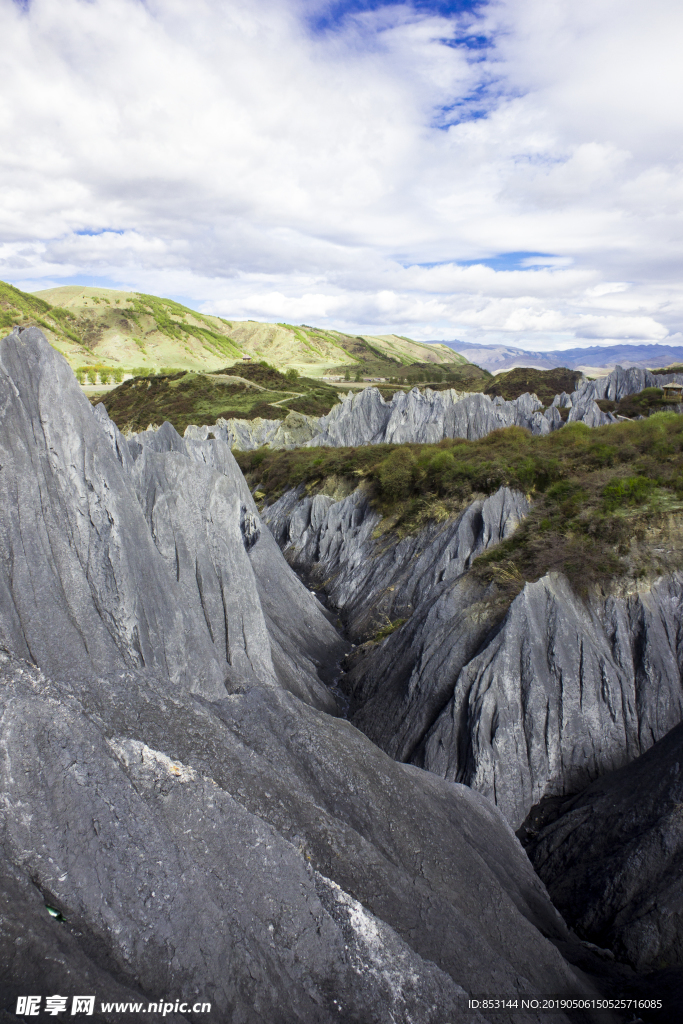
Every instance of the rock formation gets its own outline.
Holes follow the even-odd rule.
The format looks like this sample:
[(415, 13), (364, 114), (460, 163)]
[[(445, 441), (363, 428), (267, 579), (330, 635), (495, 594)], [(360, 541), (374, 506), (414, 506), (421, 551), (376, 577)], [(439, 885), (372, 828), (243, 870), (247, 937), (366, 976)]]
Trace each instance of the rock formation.
[(655, 375), (639, 368), (624, 369), (617, 367), (609, 376), (582, 383), (572, 395), (561, 394), (547, 410), (535, 395), (525, 394), (512, 401), (477, 393), (462, 393), (452, 390), (436, 392), (414, 388), (408, 393), (397, 391), (387, 403), (377, 388), (368, 388), (348, 395), (326, 415), (318, 418), (291, 412), (284, 421), (221, 419), (213, 426), (188, 426), (185, 437), (204, 440), (210, 435), (225, 441), (231, 449), (250, 450), (264, 445), (284, 449), (302, 446), (354, 446), (383, 443), (435, 443), (445, 438), (480, 439), (494, 430), (514, 425), (526, 428), (536, 435), (544, 435), (564, 425), (559, 409), (569, 408), (568, 422), (583, 422), (592, 427), (616, 421), (612, 414), (602, 412), (595, 401), (602, 398), (618, 399), (648, 387), (673, 382), (683, 383), (682, 374)]
[(528, 851), (535, 866), (567, 921), (587, 938), (601, 946), (607, 946), (641, 972), (683, 966), (683, 725), (679, 725), (637, 760), (614, 772), (604, 775), (576, 797), (540, 807), (537, 816), (527, 824)]
[[(0, 342), (0, 677), (0, 852), (0, 992), (8, 1014), (19, 994), (94, 991), (100, 999), (207, 1000), (220, 1024), (440, 1023), (489, 1019), (467, 1008), (467, 994), (583, 994), (597, 990), (563, 958), (580, 959), (586, 949), (569, 934), (509, 826), (485, 796), (390, 758), (348, 722), (331, 714), (337, 704), (325, 685), (346, 648), (317, 601), (295, 577), (257, 513), (228, 448), (219, 440), (184, 440), (167, 427), (129, 442), (83, 396), (65, 362), (33, 328)], [(512, 495), (481, 513), (491, 529), (501, 529), (520, 512)], [(537, 1021), (537, 1013), (518, 1012), (495, 1020)], [(437, 572), (461, 557), (444, 553)], [(566, 1021), (560, 1012), (542, 1020)]]
[(428, 733), (416, 762), (445, 778), (458, 779), (492, 797), (514, 828), (520, 825), (533, 806), (546, 796), (575, 792), (606, 771), (627, 763), (652, 745), (683, 719), (680, 625), (683, 614), (683, 578), (679, 573), (654, 585), (651, 589), (625, 597), (594, 598), (586, 604), (575, 596), (562, 576), (553, 573), (526, 587), (514, 601), (498, 631), (453, 680), (453, 696)]
[(403, 539), (375, 536), (380, 520), (360, 490), (337, 502), (321, 494), (311, 499), (292, 491), (264, 511), (263, 516), (291, 563), (323, 589), (332, 609), (340, 615), (354, 642), (364, 641), (390, 623), (398, 626), (391, 634), (354, 655), (344, 683), (351, 700), (350, 719), (392, 757), (415, 763), (446, 779), (463, 782), (490, 797), (516, 829), (542, 797), (575, 792), (600, 775), (637, 757), (683, 719), (683, 690), (681, 686), (683, 598), (680, 573), (626, 596), (595, 596), (587, 603), (577, 597), (562, 576), (552, 574), (527, 585), (507, 610), (466, 572), (473, 558), (512, 533), (529, 506), (522, 495), (503, 488), (485, 501), (476, 501), (457, 519)]

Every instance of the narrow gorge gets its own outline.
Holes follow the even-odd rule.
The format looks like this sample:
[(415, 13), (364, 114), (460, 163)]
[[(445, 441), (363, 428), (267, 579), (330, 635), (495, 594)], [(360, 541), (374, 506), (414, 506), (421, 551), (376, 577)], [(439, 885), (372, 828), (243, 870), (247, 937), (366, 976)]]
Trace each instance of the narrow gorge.
[[(633, 1012), (534, 1008), (533, 999), (662, 998), (666, 1009), (639, 1009), (641, 1021), (674, 1022), (683, 990), (683, 781), (681, 777), (683, 624), (676, 499), (663, 483), (633, 485), (635, 516), (654, 501), (659, 519), (617, 553), (627, 568), (609, 587), (595, 574), (583, 592), (558, 568), (526, 580), (522, 570), (540, 500), (578, 516), (575, 494), (497, 482), (459, 502), (448, 494), (403, 525), (384, 508), (369, 476), (337, 474), (270, 490), (254, 466), (245, 478), (232, 451), (265, 442), (268, 427), (239, 441), (240, 424), (196, 425), (181, 437), (169, 424), (129, 437), (85, 398), (70, 368), (34, 327), (0, 341), (0, 770), (1, 784), (0, 1020), (11, 1021), (18, 996), (30, 991), (98, 992), (98, 1000), (206, 1000), (220, 1024), (421, 1024), (634, 1021)], [(544, 410), (534, 395), (507, 402), (485, 396), (411, 392), (386, 403), (372, 388), (339, 404), (310, 437), (269, 439), (323, 452), (347, 446), (469, 443), (512, 427), (514, 438), (601, 437), (595, 428), (618, 420), (595, 404), (663, 383), (632, 369), (581, 387)], [(604, 452), (596, 501), (611, 501)], [(489, 1013), (480, 1000), (493, 996), (518, 1003)], [(200, 1020), (174, 1011), (165, 1020)]]

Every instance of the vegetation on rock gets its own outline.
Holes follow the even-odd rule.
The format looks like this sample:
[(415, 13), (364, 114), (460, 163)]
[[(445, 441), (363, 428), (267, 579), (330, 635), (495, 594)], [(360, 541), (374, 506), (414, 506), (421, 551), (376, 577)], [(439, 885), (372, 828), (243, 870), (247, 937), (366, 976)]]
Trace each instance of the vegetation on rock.
[(583, 376), (582, 372), (562, 367), (548, 370), (541, 370), (523, 367), (519, 367), (498, 375), (483, 388), (484, 393), (493, 396), (500, 396), (507, 400), (513, 400), (525, 393), (535, 393), (541, 402), (546, 406), (551, 404), (555, 395), (565, 392), (572, 393), (578, 386)]
[(337, 389), (323, 382), (299, 376), (292, 378), (265, 364), (246, 364), (241, 362), (210, 374), (181, 371), (153, 376), (140, 376), (127, 381), (104, 396), (98, 396), (94, 401), (102, 401), (110, 417), (124, 431), (143, 431), (151, 422), (158, 425), (167, 420), (182, 434), (189, 424), (213, 423), (220, 417), (250, 419), (261, 417), (269, 419), (284, 419), (290, 411), (319, 416), (327, 412), (339, 401)]
[(665, 398), (663, 390), (657, 387), (648, 387), (636, 394), (628, 395), (617, 402), (606, 399), (597, 400), (598, 407), (603, 411), (633, 419), (642, 416), (646, 417), (655, 412), (671, 409), (672, 401)]
[(595, 429), (574, 422), (542, 438), (517, 427), (496, 431), (477, 441), (449, 439), (436, 444), (377, 445), (354, 448), (308, 448), (289, 451), (260, 450), (234, 453), (248, 481), (270, 500), (292, 487), (304, 484), (310, 493), (323, 489), (326, 478), (347, 478), (368, 488), (374, 507), (384, 516), (384, 528), (410, 533), (432, 519), (440, 520), (456, 514), (476, 497), (494, 493), (501, 485), (519, 489), (532, 497), (532, 512), (512, 537), (476, 561), (475, 573), (510, 593), (517, 592), (526, 580), (534, 580), (552, 570), (564, 571), (578, 590), (616, 577), (645, 575), (671, 569), (683, 559), (683, 536), (676, 540), (676, 518), (683, 509), (683, 416), (661, 411), (642, 421), (625, 422)]

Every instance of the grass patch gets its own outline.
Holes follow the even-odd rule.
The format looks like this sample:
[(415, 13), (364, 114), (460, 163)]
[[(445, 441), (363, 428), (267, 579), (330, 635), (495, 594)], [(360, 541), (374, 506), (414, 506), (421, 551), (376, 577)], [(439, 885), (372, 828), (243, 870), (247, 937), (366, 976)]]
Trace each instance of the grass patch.
[(629, 418), (646, 417), (656, 412), (668, 410), (676, 402), (669, 399), (665, 399), (663, 390), (656, 387), (649, 387), (636, 394), (627, 395), (618, 402), (604, 399), (596, 401), (602, 412), (609, 412)]
[[(477, 560), (473, 571), (508, 594), (520, 589), (523, 584), (555, 569), (566, 573), (577, 590), (630, 573), (636, 575), (658, 570), (644, 555), (633, 556), (634, 545), (646, 544), (649, 531), (683, 512), (683, 417), (671, 412), (657, 413), (646, 419), (592, 429), (579, 422), (541, 438), (515, 426), (497, 431), (478, 441), (446, 440), (434, 445), (380, 445), (355, 448), (305, 448), (289, 451), (234, 452), (249, 483), (272, 500), (289, 488), (304, 484), (311, 493), (332, 476), (354, 480), (366, 486), (373, 505), (397, 533), (413, 532), (429, 521), (454, 515), (476, 497), (493, 494), (503, 484), (527, 493), (534, 504), (530, 515), (513, 537)], [(670, 558), (662, 570), (673, 569)]]
[(525, 393), (535, 393), (541, 402), (546, 406), (551, 404), (555, 395), (565, 392), (570, 394), (574, 391), (583, 377), (582, 372), (561, 367), (547, 370), (519, 367), (498, 375), (483, 389), (485, 394), (492, 396), (500, 396), (507, 400), (513, 400)]
[(181, 435), (189, 424), (214, 424), (218, 418), (267, 419), (284, 419), (291, 410), (316, 415), (326, 414), (339, 399), (336, 388), (302, 376), (292, 380), (266, 364), (245, 364), (241, 362), (211, 374), (182, 371), (134, 377), (113, 390), (102, 400), (109, 414), (121, 430), (136, 431), (145, 429), (149, 423), (161, 423), (168, 419)]
[(370, 640), (371, 643), (378, 643), (390, 635), (404, 624), (408, 620), (405, 618), (399, 618), (383, 626)]

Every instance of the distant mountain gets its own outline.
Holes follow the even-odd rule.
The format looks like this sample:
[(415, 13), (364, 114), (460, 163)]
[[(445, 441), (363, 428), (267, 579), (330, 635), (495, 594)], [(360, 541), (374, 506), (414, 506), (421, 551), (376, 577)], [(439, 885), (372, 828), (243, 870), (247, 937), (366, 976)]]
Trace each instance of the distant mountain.
[(544, 352), (535, 352), (507, 346), (472, 346), (455, 341), (446, 343), (468, 360), (493, 373), (509, 370), (518, 367), (530, 367), (538, 369), (550, 369), (561, 366), (571, 369), (598, 369), (611, 370), (618, 364), (624, 367), (660, 368), (683, 362), (683, 347), (657, 344), (626, 344), (610, 346), (596, 346)]
[(217, 370), (245, 356), (266, 361), (280, 370), (295, 368), (304, 375), (319, 376), (329, 370), (393, 377), (412, 364), (433, 364), (466, 365), (467, 360), (443, 343), (427, 344), (396, 335), (353, 336), (325, 328), (226, 319), (197, 312), (170, 299), (140, 293), (90, 287), (64, 286), (30, 294), (0, 281), (0, 325), (8, 334), (13, 326), (40, 326), (53, 346), (63, 354), (73, 367), (104, 366), (112, 368), (158, 370), (163, 368), (202, 371)]

